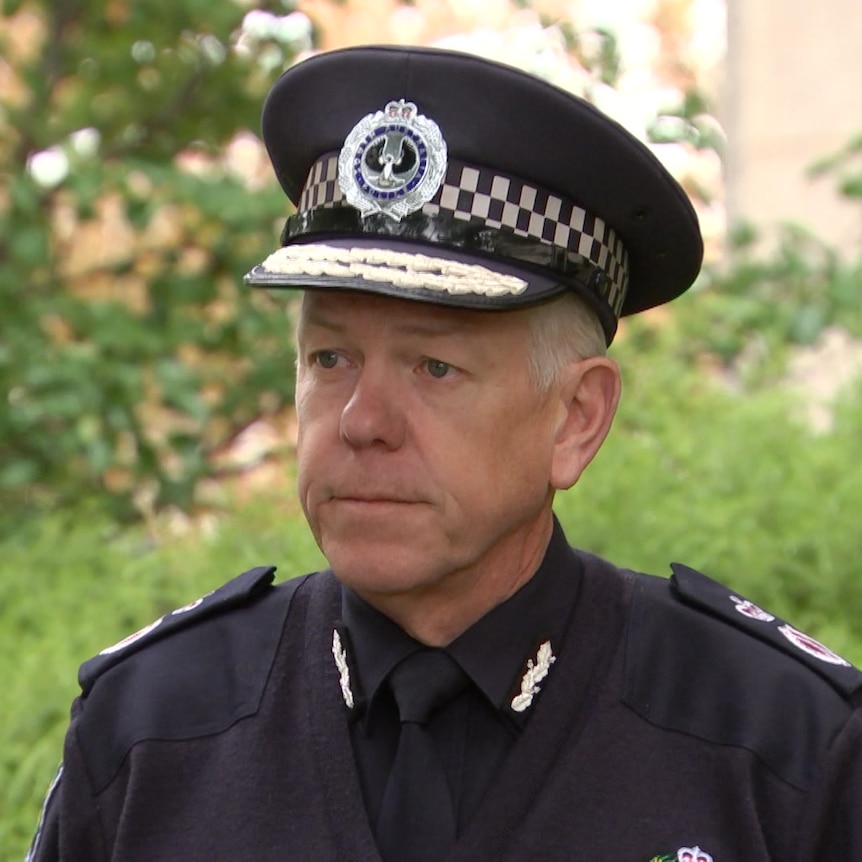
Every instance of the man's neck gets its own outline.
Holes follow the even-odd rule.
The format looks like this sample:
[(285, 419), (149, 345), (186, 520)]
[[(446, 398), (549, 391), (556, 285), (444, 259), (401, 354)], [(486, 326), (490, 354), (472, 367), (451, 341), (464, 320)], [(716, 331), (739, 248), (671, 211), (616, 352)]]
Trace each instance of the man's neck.
[(486, 614), (513, 595), (531, 579), (541, 564), (553, 531), (553, 517), (549, 509), (546, 517), (539, 519), (525, 531), (519, 531), (500, 542), (491, 553), (478, 564), (465, 570), (451, 573), (444, 581), (426, 590), (395, 594), (382, 594), (357, 591), (362, 598), (396, 623), (413, 638), (428, 646), (442, 647), (450, 643)]

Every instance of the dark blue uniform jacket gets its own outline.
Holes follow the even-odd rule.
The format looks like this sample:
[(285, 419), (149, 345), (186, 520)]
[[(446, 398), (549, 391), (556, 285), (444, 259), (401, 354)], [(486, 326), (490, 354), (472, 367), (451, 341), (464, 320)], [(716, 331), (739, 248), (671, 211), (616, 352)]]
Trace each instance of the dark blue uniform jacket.
[[(703, 575), (678, 565), (669, 581), (626, 571), (583, 552), (571, 551), (558, 576), (577, 566), (584, 575), (570, 625), (528, 721), (454, 850), (451, 860), (592, 860), (632, 862), (685, 858), (716, 862), (803, 862), (862, 859), (862, 673), (811, 639)], [(333, 623), (340, 616), (340, 587), (330, 571), (272, 586), (273, 569), (255, 569), (83, 666), (60, 778), (49, 796), (31, 859), (142, 862), (169, 860), (315, 860), (376, 860), (378, 856), (362, 803), (339, 673), (332, 651)]]

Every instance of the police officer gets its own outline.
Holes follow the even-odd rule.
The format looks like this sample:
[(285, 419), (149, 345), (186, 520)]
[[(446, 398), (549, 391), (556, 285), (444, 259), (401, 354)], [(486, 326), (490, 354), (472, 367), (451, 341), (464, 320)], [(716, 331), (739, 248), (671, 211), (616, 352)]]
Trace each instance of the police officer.
[(253, 569), (84, 664), (61, 771), (49, 796), (30, 858), (74, 860), (599, 860), (713, 862), (862, 859), (862, 673), (802, 632), (693, 570), (676, 564), (669, 581), (627, 571), (569, 546), (551, 510), (554, 492), (573, 486), (606, 437), (620, 394), (620, 370), (605, 354), (620, 317), (671, 300), (693, 283), (703, 250), (696, 217), (684, 193), (645, 147), (590, 105), (526, 74), (470, 56), (433, 50), (365, 47), (316, 56), (291, 69), (275, 84), (263, 111), (263, 135), (278, 178), (297, 211), (285, 224), (281, 248), (246, 276), (251, 286), (304, 290), (297, 332), (298, 487), (306, 517), (332, 569), (273, 585), (273, 568)]

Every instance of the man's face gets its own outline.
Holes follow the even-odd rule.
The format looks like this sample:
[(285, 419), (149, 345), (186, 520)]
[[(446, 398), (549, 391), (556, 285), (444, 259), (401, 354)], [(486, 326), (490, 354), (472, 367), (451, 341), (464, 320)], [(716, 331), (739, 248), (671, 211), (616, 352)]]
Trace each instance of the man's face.
[(339, 579), (365, 596), (420, 595), (439, 589), (454, 576), (474, 582), (513, 554), (523, 553), (523, 538), (549, 523), (551, 492), (549, 473), (555, 432), (560, 416), (559, 401), (538, 392), (528, 373), (530, 330), (526, 312), (480, 312), (365, 294), (307, 292), (298, 331), (299, 367), (296, 398), (298, 417), (298, 484), (301, 503), (316, 538)]

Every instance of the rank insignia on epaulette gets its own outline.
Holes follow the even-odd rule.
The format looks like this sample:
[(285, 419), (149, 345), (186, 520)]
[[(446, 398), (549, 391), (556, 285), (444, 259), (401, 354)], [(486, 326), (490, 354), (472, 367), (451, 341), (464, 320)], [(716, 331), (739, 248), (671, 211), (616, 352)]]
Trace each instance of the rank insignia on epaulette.
[(844, 696), (851, 696), (862, 688), (862, 673), (847, 660), (811, 636), (794, 627), (779, 617), (729, 590), (726, 586), (686, 566), (674, 562), (670, 586), (673, 593), (686, 604), (705, 611), (770, 644), (804, 664), (826, 680)]
[(851, 663), (812, 637), (787, 624), (778, 627), (778, 631), (790, 642), (799, 649), (826, 663), (847, 667), (851, 667)]
[(162, 616), (137, 631), (114, 644), (101, 650), (99, 654), (101, 656), (111, 655), (131, 645), (145, 637), (159, 627), (164, 620), (164, 616)]
[(771, 622), (775, 620), (775, 617), (750, 601), (731, 594), (730, 599), (735, 605), (737, 612), (751, 619), (766, 622)]
[(204, 595), (183, 606), (179, 607), (164, 615), (116, 643), (100, 651), (99, 655), (104, 656), (113, 654), (122, 650), (145, 637), (155, 630), (169, 617), (176, 617), (191, 612), (200, 606), (211, 595), (216, 591), (211, 591)]
[(270, 588), (274, 578), (275, 566), (262, 566), (250, 569), (222, 586), (184, 605), (164, 614), (152, 622), (116, 643), (103, 649), (97, 656), (84, 663), (79, 670), (79, 682), (84, 693), (88, 693), (97, 678), (110, 668), (138, 650), (179, 630), (195, 624), (210, 616), (247, 604)]

